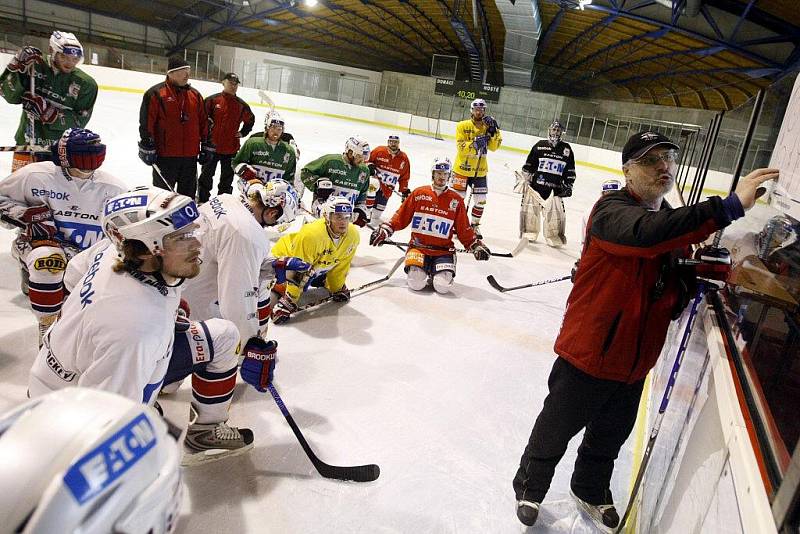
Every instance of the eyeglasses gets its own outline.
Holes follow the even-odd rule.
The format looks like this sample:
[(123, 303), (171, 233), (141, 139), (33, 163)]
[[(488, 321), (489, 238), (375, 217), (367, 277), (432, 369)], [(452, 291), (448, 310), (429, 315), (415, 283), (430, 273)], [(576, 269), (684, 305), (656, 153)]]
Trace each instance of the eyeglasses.
[(633, 161), (636, 163), (645, 166), (655, 166), (661, 161), (668, 163), (676, 162), (678, 158), (678, 152), (674, 150), (669, 150), (660, 155), (652, 154), (645, 155)]

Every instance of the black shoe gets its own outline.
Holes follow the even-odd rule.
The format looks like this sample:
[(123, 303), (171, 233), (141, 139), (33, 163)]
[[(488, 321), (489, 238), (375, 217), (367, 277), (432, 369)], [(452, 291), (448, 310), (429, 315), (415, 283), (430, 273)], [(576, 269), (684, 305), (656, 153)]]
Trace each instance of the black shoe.
[(594, 524), (600, 528), (611, 531), (619, 525), (620, 518), (613, 504), (593, 505), (577, 497), (571, 489), (570, 494), (576, 502), (580, 510), (587, 514)]
[(534, 525), (538, 517), (540, 504), (535, 502), (527, 501), (518, 501), (517, 506), (517, 516), (520, 521), (527, 526), (531, 526)]

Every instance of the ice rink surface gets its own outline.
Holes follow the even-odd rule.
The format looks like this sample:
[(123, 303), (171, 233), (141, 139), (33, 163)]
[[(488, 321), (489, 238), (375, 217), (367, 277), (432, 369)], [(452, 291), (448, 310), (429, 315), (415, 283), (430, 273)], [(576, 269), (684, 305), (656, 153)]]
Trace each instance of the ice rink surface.
[[(343, 305), (331, 305), (270, 328), (269, 336), (280, 342), (275, 383), (292, 415), (321, 459), (334, 465), (379, 464), (382, 476), (375, 482), (363, 484), (323, 479), (317, 474), (269, 395), (260, 394), (242, 382), (237, 386), (229, 423), (254, 429), (256, 446), (249, 454), (185, 471), (185, 499), (178, 529), (182, 533), (502, 533), (526, 531), (515, 515), (515, 500), (511, 482), (535, 419), (546, 395), (548, 375), (555, 356), (552, 350), (571, 285), (568, 281), (501, 294), (490, 287), (485, 278), (492, 273), (502, 285), (519, 285), (568, 274), (579, 253), (581, 217), (599, 195), (602, 180), (613, 176), (579, 165), (574, 195), (566, 200), (568, 244), (559, 250), (534, 242), (515, 258), (476, 262), (470, 254), (460, 254), (452, 295), (409, 291), (401, 269), (386, 284)], [(19, 291), (19, 271), (9, 253), (13, 232), (0, 228), (0, 409), (4, 410), (24, 401), (28, 371), (36, 353), (36, 326), (26, 298)], [(366, 124), (280, 110), (301, 150), (300, 166), (324, 154), (341, 152), (347, 137), (358, 132), (373, 146), (385, 144), (388, 134), (398, 134), (412, 164), (411, 188), (430, 183), (430, 164), (435, 156), (455, 157), (454, 140), (440, 141)], [(141, 94), (101, 91), (89, 127), (100, 134), (109, 148), (104, 168), (133, 186), (151, 183), (150, 170), (137, 158), (138, 118)], [(513, 193), (514, 171), (523, 164), (526, 155), (502, 149), (489, 155), (489, 198), (481, 228), (485, 242), (494, 252), (510, 251), (518, 242), (519, 195)], [(529, 532), (592, 532), (568, 497), (569, 481), (580, 434), (558, 467), (538, 522)], [(370, 247), (366, 228), (347, 285), (352, 288), (385, 275), (402, 252), (393, 246)], [(624, 510), (630, 479), (631, 438), (622, 450), (611, 485), (618, 510)], [(177, 394), (159, 399), (175, 423), (186, 425), (190, 392), (188, 380)], [(0, 137), (9, 145), (16, 129), (20, 107), (0, 103)], [(0, 171), (10, 173), (10, 153), (1, 153)], [(394, 194), (384, 216), (392, 216), (400, 201)], [(267, 108), (254, 107), (258, 132)], [(400, 242), (410, 237), (406, 229), (393, 235)]]

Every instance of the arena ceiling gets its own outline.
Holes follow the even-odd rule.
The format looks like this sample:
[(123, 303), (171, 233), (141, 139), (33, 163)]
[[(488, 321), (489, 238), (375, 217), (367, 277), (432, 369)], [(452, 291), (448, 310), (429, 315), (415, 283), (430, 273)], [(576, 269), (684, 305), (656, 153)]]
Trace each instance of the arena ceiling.
[(479, 62), (489, 81), (502, 84), (505, 40), (509, 37), (498, 4), (506, 4), (504, 10), (535, 1), (542, 21), (531, 82), (532, 89), (573, 96), (711, 109), (733, 109), (753, 96), (758, 90), (798, 66), (800, 59), (800, 10), (797, 0), (595, 0), (424, 0), (320, 0), (313, 8), (298, 0), (115, 0), (112, 8), (107, 0), (61, 0), (56, 3), (157, 27), (169, 36), (174, 51), (191, 48), (208, 37), (230, 44), (375, 70), (390, 70), (429, 75), (433, 54), (458, 56), (468, 75), (470, 65)]

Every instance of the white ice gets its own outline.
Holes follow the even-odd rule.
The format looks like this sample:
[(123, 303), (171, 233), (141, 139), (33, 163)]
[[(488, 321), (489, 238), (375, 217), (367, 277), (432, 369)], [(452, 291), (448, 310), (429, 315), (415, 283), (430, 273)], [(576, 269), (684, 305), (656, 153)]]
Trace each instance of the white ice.
[[(346, 483), (319, 477), (271, 399), (243, 384), (238, 384), (230, 416), (231, 424), (253, 428), (256, 443), (250, 454), (185, 471), (186, 496), (178, 531), (186, 533), (259, 532), (304, 533), (314, 532), (493, 533), (525, 531), (515, 516), (515, 501), (511, 482), (535, 419), (547, 393), (547, 377), (555, 357), (552, 349), (571, 285), (568, 281), (501, 294), (487, 285), (486, 276), (492, 274), (504, 285), (518, 285), (568, 274), (579, 253), (580, 217), (598, 196), (605, 173), (579, 165), (574, 197), (566, 199), (568, 245), (558, 250), (537, 242), (513, 259), (496, 258), (480, 263), (467, 254), (459, 255), (453, 295), (443, 297), (430, 290), (418, 293), (408, 290), (401, 269), (381, 288), (358, 296), (346, 305), (333, 305), (270, 329), (280, 346), (275, 383), (298, 425), (322, 460), (336, 465), (380, 464), (381, 477), (371, 484)], [(36, 352), (36, 326), (26, 298), (20, 293), (18, 269), (9, 253), (13, 232), (0, 229), (0, 411), (25, 401), (27, 373)], [(301, 165), (326, 153), (340, 153), (348, 136), (360, 132), (373, 146), (385, 143), (388, 133), (398, 133), (412, 163), (411, 188), (429, 183), (430, 163), (435, 155), (455, 156), (454, 140), (439, 141), (371, 125), (281, 110), (302, 151)], [(139, 94), (101, 91), (89, 127), (101, 134), (109, 149), (104, 167), (133, 186), (150, 183), (150, 170), (137, 159)], [(508, 251), (517, 244), (519, 195), (512, 194), (513, 173), (524, 161), (524, 154), (503, 150), (489, 154), (489, 199), (482, 226), (485, 242), (494, 251)], [(538, 523), (530, 532), (592, 532), (569, 499), (568, 488), (579, 435), (558, 467)], [(369, 247), (366, 229), (348, 283), (351, 288), (384, 275), (402, 252), (391, 246)], [(630, 481), (631, 438), (622, 451), (611, 483), (618, 509), (624, 509)], [(190, 392), (187, 380), (177, 395), (161, 399), (170, 419), (186, 424)], [(10, 142), (19, 116), (19, 106), (0, 103), (0, 138)], [(2, 152), (1, 172), (10, 172), (10, 154)], [(400, 203), (394, 195), (385, 213), (390, 216)], [(257, 124), (261, 123), (266, 108), (257, 107)], [(396, 240), (408, 240), (407, 230), (395, 234)]]

